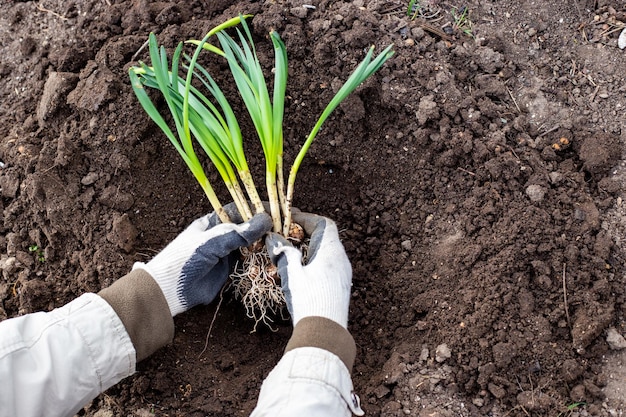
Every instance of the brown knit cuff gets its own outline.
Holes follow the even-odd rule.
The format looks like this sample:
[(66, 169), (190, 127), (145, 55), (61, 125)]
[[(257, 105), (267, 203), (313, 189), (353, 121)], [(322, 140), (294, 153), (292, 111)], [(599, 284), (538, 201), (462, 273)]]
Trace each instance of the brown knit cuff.
[(123, 323), (136, 351), (136, 361), (138, 362), (146, 358), (160, 348), (171, 342), (174, 336), (174, 323), (166, 299), (156, 281), (145, 271), (137, 268), (97, 294), (109, 303)]
[(345, 328), (334, 321), (323, 317), (305, 317), (298, 322), (293, 331), (293, 333), (285, 349), (285, 353), (291, 350), (302, 347), (315, 347), (324, 349), (338, 356), (346, 366), (351, 373), (356, 355), (356, 345), (352, 336)]

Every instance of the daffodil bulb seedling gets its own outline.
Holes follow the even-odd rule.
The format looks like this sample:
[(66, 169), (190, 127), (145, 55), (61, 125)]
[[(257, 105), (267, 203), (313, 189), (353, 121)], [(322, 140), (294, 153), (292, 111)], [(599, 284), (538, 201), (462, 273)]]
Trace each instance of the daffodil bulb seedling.
[[(291, 215), (296, 176), (306, 153), (326, 120), (342, 101), (385, 63), (394, 54), (390, 45), (375, 57), (373, 46), (326, 107), (312, 129), (293, 162), (286, 182), (284, 177), (283, 146), (283, 125), (288, 66), (286, 47), (276, 30), (269, 33), (274, 50), (273, 83), (271, 94), (257, 55), (251, 32), (246, 20), (251, 15), (240, 15), (225, 22), (211, 30), (200, 40), (191, 40), (179, 43), (170, 60), (164, 47), (158, 45), (155, 34), (149, 36), (150, 65), (142, 62), (128, 69), (132, 87), (142, 107), (168, 138), (201, 186), (213, 208), (224, 223), (230, 221), (217, 196), (196, 153), (197, 146), (203, 150), (219, 174), (244, 220), (248, 220), (252, 215), (266, 210), (251, 174), (244, 152), (243, 139), (237, 116), (225, 95), (209, 72), (197, 62), (202, 51), (211, 53), (213, 59), (225, 60), (230, 70), (232, 77), (261, 143), (265, 159), (265, 192), (275, 231), (288, 237), (293, 230)], [(279, 280), (266, 252), (260, 244), (261, 249), (247, 248), (242, 251), (242, 261), (232, 276), (235, 293), (243, 302), (248, 314), (257, 324), (263, 322), (270, 325), (271, 317), (283, 308), (284, 297), (278, 284)], [(146, 86), (161, 93), (171, 116), (174, 129), (168, 124), (146, 91)], [(183, 54), (184, 43), (196, 45), (192, 56)], [(216, 37), (218, 46), (208, 42)], [(226, 29), (233, 28), (234, 37)]]

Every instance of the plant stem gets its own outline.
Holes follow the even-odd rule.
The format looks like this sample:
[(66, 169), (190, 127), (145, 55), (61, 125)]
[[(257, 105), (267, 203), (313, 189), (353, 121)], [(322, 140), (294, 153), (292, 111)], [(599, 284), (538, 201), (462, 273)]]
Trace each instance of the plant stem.
[(265, 212), (265, 208), (263, 204), (256, 188), (249, 170), (242, 171), (238, 171), (247, 193), (250, 200), (255, 209), (255, 213), (261, 213)]
[(285, 217), (287, 212), (286, 197), (286, 193), (285, 195), (286, 190), (285, 185), (283, 168), (283, 154), (282, 149), (277, 158), (277, 185), (280, 204), (283, 215)]
[(228, 184), (226, 184), (228, 189), (231, 194), (239, 212), (244, 222), (249, 220), (253, 215), (248, 204), (244, 194), (236, 178)]
[(224, 209), (217, 197), (211, 185), (206, 177), (202, 181), (200, 178), (196, 177), (209, 201), (214, 210), (222, 222), (223, 223), (231, 223), (231, 220), (227, 213)]
[(276, 180), (276, 175), (269, 170), (266, 170), (266, 185), (268, 194), (268, 198), (270, 205), (270, 212), (272, 217), (273, 225), (273, 231), (277, 233), (281, 233), (281, 220), (279, 200), (278, 196)]

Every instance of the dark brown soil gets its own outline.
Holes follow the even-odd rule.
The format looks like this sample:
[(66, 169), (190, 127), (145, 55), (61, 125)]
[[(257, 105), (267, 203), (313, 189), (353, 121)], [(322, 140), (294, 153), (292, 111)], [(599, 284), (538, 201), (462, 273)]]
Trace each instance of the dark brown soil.
[[(362, 58), (368, 46), (395, 44), (396, 55), (334, 114), (311, 149), (297, 181), (296, 206), (336, 219), (355, 271), (350, 327), (359, 346), (353, 381), (369, 416), (498, 416), (617, 415), (622, 406), (604, 394), (603, 361), (612, 353), (605, 334), (610, 327), (624, 334), (625, 296), (622, 143), (626, 142), (626, 54), (617, 47), (617, 37), (626, 20), (623, 1), (451, 1), (421, 0), (426, 14), (439, 9), (439, 16), (410, 19), (403, 1), (310, 1), (309, 9), (299, 1), (228, 1), (49, 0), (0, 3), (0, 124), (1, 250), (0, 319), (60, 306), (87, 291), (98, 291), (128, 272), (133, 262), (148, 260), (191, 221), (211, 209), (201, 191), (170, 144), (140, 109), (128, 82), (127, 69), (137, 59), (147, 59), (145, 51), (138, 52), (152, 30), (168, 48), (185, 39), (201, 37), (209, 28), (239, 13), (255, 13), (252, 25), (263, 62), (271, 66), (270, 28), (278, 30), (288, 47), (290, 72), (286, 110), (286, 159), (290, 161), (333, 92)], [(278, 332), (260, 330), (254, 334), (242, 307), (227, 292), (204, 352), (206, 337), (218, 303), (177, 316), (175, 342), (139, 365), (137, 374), (101, 395), (80, 413), (89, 416), (241, 416), (253, 410), (262, 380), (277, 362), (291, 330), (288, 323), (278, 323)], [(249, 122), (244, 121), (251, 163), (259, 175), (263, 164)], [(472, 26), (466, 32), (452, 23), (451, 9), (467, 6)], [(230, 85), (225, 66), (207, 62), (221, 84)]]

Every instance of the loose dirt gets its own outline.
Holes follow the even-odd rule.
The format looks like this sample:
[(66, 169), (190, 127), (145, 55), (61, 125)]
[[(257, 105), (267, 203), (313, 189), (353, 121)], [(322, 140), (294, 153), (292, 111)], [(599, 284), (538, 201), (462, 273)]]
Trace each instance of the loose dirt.
[[(626, 242), (623, 145), (626, 140), (626, 51), (618, 49), (617, 38), (626, 21), (626, 7), (622, 1), (421, 1), (417, 16), (407, 16), (407, 2), (367, 0), (343, 1), (205, 1), (89, 0), (80, 1), (0, 2), (0, 137), (1, 237), (0, 319), (58, 307), (85, 292), (97, 291), (127, 273), (135, 261), (147, 261), (195, 218), (210, 210), (206, 199), (167, 140), (141, 110), (128, 83), (127, 68), (147, 54), (141, 47), (152, 30), (169, 49), (184, 39), (201, 37), (210, 28), (239, 13), (253, 13), (252, 27), (261, 58), (269, 70), (273, 53), (268, 31), (275, 28), (287, 43), (290, 71), (286, 107), (286, 160), (290, 162), (328, 100), (371, 46), (395, 45), (396, 55), (341, 106), (325, 126), (301, 168), (296, 191), (297, 207), (335, 218), (355, 271), (350, 326), (359, 347), (353, 378), (368, 416), (611, 416), (624, 414), (624, 361), (606, 335), (625, 335), (624, 249)], [(277, 332), (254, 328), (243, 309), (227, 291), (209, 339), (206, 335), (218, 303), (177, 316), (175, 341), (139, 365), (137, 373), (85, 406), (81, 416), (241, 416), (252, 411), (263, 379), (279, 359), (291, 330), (287, 321), (276, 321)], [(249, 121), (244, 119), (248, 155), (258, 177), (264, 165)], [(231, 98), (237, 96), (223, 62), (205, 62)], [(466, 10), (468, 20), (454, 22)]]

